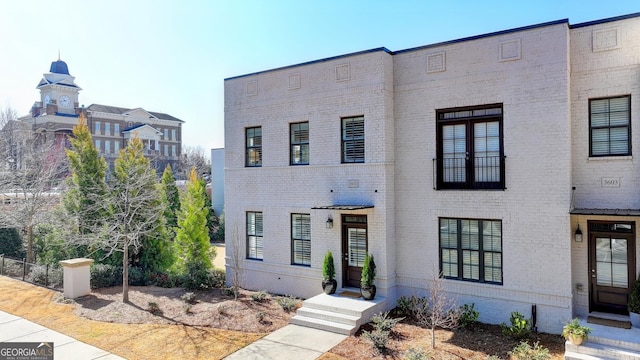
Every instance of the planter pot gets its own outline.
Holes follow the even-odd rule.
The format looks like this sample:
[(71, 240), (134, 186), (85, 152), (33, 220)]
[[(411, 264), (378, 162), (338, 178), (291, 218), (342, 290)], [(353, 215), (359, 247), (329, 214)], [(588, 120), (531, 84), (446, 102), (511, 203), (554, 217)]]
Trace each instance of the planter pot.
[(361, 289), (360, 289), (362, 297), (366, 300), (370, 300), (374, 299), (376, 292), (376, 287), (377, 286), (373, 285), (369, 288), (361, 287)]
[(571, 334), (569, 336), (569, 340), (571, 343), (572, 344), (577, 346), (581, 345), (583, 341), (583, 338), (584, 337)]
[(640, 313), (636, 313), (630, 312), (630, 321), (632, 325), (632, 327), (636, 328), (640, 328)]
[(337, 288), (337, 281), (333, 279), (329, 279), (331, 280), (322, 281), (322, 285), (323, 289), (326, 294), (334, 294)]

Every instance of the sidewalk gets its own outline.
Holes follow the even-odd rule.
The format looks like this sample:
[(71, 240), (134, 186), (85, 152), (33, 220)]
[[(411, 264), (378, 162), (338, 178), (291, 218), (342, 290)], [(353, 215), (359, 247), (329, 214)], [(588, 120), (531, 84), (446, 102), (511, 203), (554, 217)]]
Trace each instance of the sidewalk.
[(225, 360), (258, 360), (281, 359), (311, 360), (316, 359), (335, 346), (347, 338), (347, 336), (320, 330), (294, 325), (288, 325), (280, 329), (226, 357)]
[(0, 342), (53, 342), (54, 346), (54, 359), (75, 360), (87, 360), (92, 359), (109, 360), (124, 359), (120, 357), (98, 348), (79, 341), (75, 339), (32, 322), (17, 316), (1, 311), (0, 312)]

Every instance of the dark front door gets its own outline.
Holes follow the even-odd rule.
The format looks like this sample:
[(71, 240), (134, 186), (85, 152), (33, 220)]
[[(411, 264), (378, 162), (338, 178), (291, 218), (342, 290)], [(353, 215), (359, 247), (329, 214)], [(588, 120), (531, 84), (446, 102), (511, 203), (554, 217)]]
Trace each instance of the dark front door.
[(343, 286), (348, 287), (360, 287), (360, 281), (363, 263), (367, 250), (367, 217), (360, 215), (342, 215), (342, 250)]
[(634, 278), (635, 262), (635, 224), (630, 222), (589, 222), (589, 260), (590, 282), (590, 311), (596, 311), (626, 314), (628, 298), (631, 284)]

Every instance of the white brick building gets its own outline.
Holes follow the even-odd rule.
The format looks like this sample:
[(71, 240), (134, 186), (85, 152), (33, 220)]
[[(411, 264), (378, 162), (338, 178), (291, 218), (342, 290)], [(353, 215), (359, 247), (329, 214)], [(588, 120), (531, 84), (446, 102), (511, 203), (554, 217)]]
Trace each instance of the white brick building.
[[(538, 330), (558, 333), (567, 319), (595, 311), (625, 313), (628, 288), (640, 269), (640, 246), (635, 246), (640, 209), (640, 165), (631, 150), (640, 139), (638, 132), (640, 85), (640, 14), (574, 25), (563, 20), (399, 51), (381, 48), (225, 79), (225, 208), (228, 275), (239, 265), (244, 287), (304, 297), (320, 294), (321, 264), (327, 250), (334, 252), (339, 287), (358, 287), (360, 261), (365, 251), (376, 256), (378, 293), (391, 309), (399, 296), (423, 293), (436, 272), (444, 272), (446, 289), (462, 303), (476, 303), (482, 322), (505, 323), (513, 310), (530, 316), (532, 305), (536, 305)], [(578, 224), (584, 241), (575, 241)]]

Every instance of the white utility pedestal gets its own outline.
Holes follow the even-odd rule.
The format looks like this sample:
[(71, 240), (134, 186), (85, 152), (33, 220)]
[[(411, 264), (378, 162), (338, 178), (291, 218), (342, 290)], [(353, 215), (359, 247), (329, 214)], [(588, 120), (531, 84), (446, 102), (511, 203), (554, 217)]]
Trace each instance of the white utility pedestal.
[(90, 283), (90, 265), (95, 261), (92, 259), (82, 258), (73, 259), (60, 261), (60, 263), (63, 267), (63, 291), (64, 297), (73, 299), (82, 296), (87, 295), (91, 292)]

